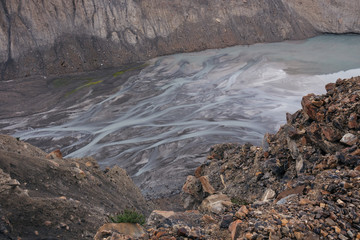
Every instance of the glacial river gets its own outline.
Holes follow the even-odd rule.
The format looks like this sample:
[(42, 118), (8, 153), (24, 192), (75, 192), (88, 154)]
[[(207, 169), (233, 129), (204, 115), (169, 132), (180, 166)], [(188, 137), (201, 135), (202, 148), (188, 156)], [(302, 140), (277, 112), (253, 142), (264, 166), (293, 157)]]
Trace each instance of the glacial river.
[[(265, 132), (275, 133), (280, 125), (285, 123), (285, 112), (293, 113), (301, 108), (300, 102), (302, 96), (311, 93), (321, 94), (325, 92), (324, 85), (339, 78), (347, 78), (360, 75), (360, 36), (350, 35), (340, 36), (326, 35), (302, 41), (292, 41), (225, 48), (194, 53), (178, 54), (152, 59), (136, 74), (116, 85), (107, 86), (106, 81), (114, 81), (121, 73), (106, 76), (93, 74), (96, 78), (64, 95), (73, 95), (85, 100), (63, 105), (60, 101), (54, 108), (44, 112), (31, 113), (20, 118), (0, 119), (3, 127), (2, 131), (35, 144), (47, 151), (53, 150), (54, 146), (59, 147), (66, 157), (94, 156), (102, 167), (117, 164), (126, 169), (146, 196), (151, 197), (178, 193), (187, 175), (192, 174), (195, 168), (205, 160), (209, 147), (217, 143), (232, 142), (261, 144)], [(49, 121), (46, 125), (36, 124), (44, 119)], [(56, 84), (56, 78), (47, 82)]]

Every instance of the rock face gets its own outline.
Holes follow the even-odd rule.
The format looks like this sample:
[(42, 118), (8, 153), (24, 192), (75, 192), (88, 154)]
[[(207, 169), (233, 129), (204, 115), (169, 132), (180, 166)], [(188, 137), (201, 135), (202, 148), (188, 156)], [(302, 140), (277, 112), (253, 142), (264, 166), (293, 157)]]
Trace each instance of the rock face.
[(74, 0), (42, 1), (0, 0), (0, 69), (1, 79), (9, 79), (39, 74), (44, 75), (85, 71), (116, 66), (148, 59), (157, 56), (171, 53), (196, 51), (208, 48), (217, 48), (241, 44), (250, 44), (258, 42), (270, 42), (291, 39), (302, 39), (322, 33), (360, 33), (358, 14), (360, 7), (357, 0), (342, 1), (338, 0), (294, 0), (220, 1), (204, 0), (188, 1), (176, 0), (172, 1), (160, 0), (147, 1), (143, 0), (89, 1)]
[(97, 228), (109, 220), (109, 215), (114, 215), (127, 208), (134, 209), (147, 215), (151, 212), (139, 189), (138, 189), (123, 169), (116, 167), (103, 171), (99, 169), (96, 161), (92, 158), (71, 159), (53, 158), (46, 158), (46, 153), (31, 145), (8, 136), (0, 135), (0, 239), (84, 239), (92, 239), (96, 232)]

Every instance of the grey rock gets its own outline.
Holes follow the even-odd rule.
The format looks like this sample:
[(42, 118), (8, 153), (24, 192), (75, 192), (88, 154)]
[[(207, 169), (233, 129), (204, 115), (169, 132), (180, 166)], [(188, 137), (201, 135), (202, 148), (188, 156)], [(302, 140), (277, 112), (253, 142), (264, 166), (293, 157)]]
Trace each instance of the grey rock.
[(357, 135), (356, 137), (355, 135), (351, 133), (347, 133), (341, 138), (340, 142), (341, 142), (345, 144), (350, 146), (356, 143), (357, 139)]
[(263, 198), (262, 196), (262, 201), (267, 201), (274, 198), (276, 194), (275, 191), (270, 188), (268, 188), (264, 193)]
[(226, 208), (231, 206), (232, 204), (230, 199), (227, 195), (223, 194), (214, 194), (216, 195), (211, 195), (205, 199), (204, 199), (199, 208), (199, 210), (206, 212), (209, 212), (218, 214), (223, 213), (226, 209)]

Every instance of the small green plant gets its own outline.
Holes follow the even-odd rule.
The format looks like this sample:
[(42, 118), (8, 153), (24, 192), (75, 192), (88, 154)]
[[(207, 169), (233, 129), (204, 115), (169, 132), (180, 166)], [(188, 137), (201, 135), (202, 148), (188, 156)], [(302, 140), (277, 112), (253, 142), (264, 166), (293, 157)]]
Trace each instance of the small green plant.
[(150, 64), (147, 63), (143, 63), (145, 64), (142, 64), (138, 66), (133, 67), (119, 71), (113, 74), (113, 77), (116, 77), (121, 75), (125, 73), (126, 72), (136, 70), (143, 68), (144, 68)]
[(126, 208), (123, 212), (113, 217), (110, 217), (110, 220), (114, 223), (138, 223), (141, 225), (145, 224), (145, 216), (133, 210), (127, 209)]
[(231, 201), (233, 204), (238, 206), (245, 205), (250, 205), (248, 204), (250, 203), (243, 199), (233, 198), (232, 198)]
[(98, 80), (100, 81), (90, 81), (80, 86), (65, 94), (65, 97), (67, 97), (72, 94), (83, 88), (98, 84), (103, 82), (103, 80)]

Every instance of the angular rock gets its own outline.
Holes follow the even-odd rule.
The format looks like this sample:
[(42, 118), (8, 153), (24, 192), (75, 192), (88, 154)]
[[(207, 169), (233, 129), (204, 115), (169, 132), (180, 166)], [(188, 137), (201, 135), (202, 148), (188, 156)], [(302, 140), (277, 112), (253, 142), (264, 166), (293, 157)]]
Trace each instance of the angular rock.
[(341, 138), (340, 142), (345, 144), (349, 146), (355, 145), (354, 144), (357, 142), (358, 138), (358, 137), (351, 133), (347, 133)]
[(275, 191), (270, 188), (268, 188), (264, 193), (263, 197), (262, 197), (261, 201), (267, 201), (274, 198), (276, 194)]
[(183, 186), (181, 195), (183, 203), (183, 207), (186, 209), (194, 209), (200, 204), (204, 197), (204, 193), (202, 191), (202, 187), (201, 183), (198, 178), (197, 178), (193, 176), (188, 176)]
[(313, 120), (316, 120), (316, 116), (318, 108), (314, 105), (312, 104), (315, 96), (314, 94), (309, 94), (303, 97), (301, 102), (302, 108), (306, 115)]
[(357, 118), (357, 113), (353, 112), (355, 113), (351, 113), (348, 121), (348, 127), (351, 129), (355, 129), (359, 128), (358, 117)]
[(232, 203), (230, 199), (227, 195), (223, 194), (214, 194), (216, 195), (211, 195), (202, 201), (202, 202), (199, 208), (201, 211), (214, 213), (219, 214), (223, 213), (226, 209), (228, 207), (232, 206)]
[(202, 176), (200, 177), (199, 178), (199, 179), (201, 183), (203, 191), (210, 194), (214, 194), (216, 192), (214, 188), (210, 183), (209, 181), (209, 177), (207, 176)]
[(94, 237), (94, 240), (104, 240), (102, 239), (108, 236), (112, 236), (114, 233), (128, 236), (132, 238), (137, 238), (144, 237), (146, 233), (141, 225), (137, 224), (129, 223), (107, 223), (100, 227)]
[(50, 153), (46, 155), (46, 158), (51, 159), (62, 159), (63, 157), (61, 152), (58, 148), (57, 150), (55, 150)]
[(294, 188), (285, 190), (283, 192), (279, 193), (276, 199), (278, 202), (281, 199), (293, 194), (302, 194), (305, 188), (305, 186), (303, 185), (301, 185)]
[(327, 140), (332, 142), (337, 141), (341, 139), (341, 135), (335, 128), (326, 126), (322, 126), (324, 127), (321, 127), (322, 134), (324, 135), (325, 139), (327, 139)]
[(234, 240), (238, 239), (238, 238), (240, 235), (241, 225), (242, 221), (241, 220), (237, 220), (233, 222), (232, 222), (229, 227), (229, 231), (231, 232), (231, 239)]
[(176, 212), (172, 211), (168, 211), (154, 210), (150, 215), (147, 220), (147, 225), (149, 225), (153, 226), (157, 228), (164, 227), (172, 227), (176, 225), (179, 226), (195, 225), (202, 221), (201, 220), (203, 216), (197, 211)]

